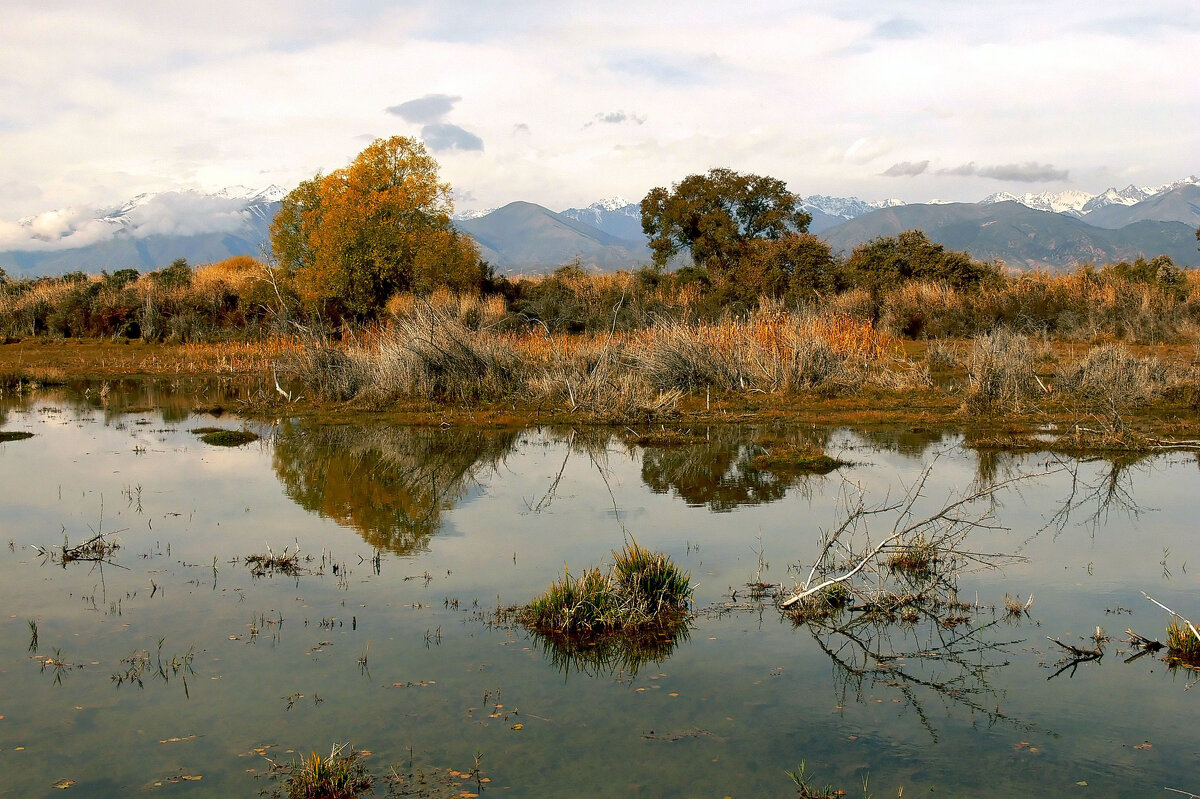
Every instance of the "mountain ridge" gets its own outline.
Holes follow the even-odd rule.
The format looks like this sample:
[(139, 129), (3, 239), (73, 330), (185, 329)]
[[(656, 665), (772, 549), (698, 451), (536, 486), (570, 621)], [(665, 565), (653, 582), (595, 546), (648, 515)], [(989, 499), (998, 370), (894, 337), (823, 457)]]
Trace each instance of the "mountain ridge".
[[(984, 260), (1001, 259), (1016, 267), (1060, 269), (1082, 261), (1105, 262), (1166, 253), (1182, 266), (1198, 263), (1193, 231), (1200, 223), (1200, 178), (1193, 176), (1157, 187), (1111, 188), (1095, 196), (1075, 190), (1014, 195), (997, 192), (976, 203), (877, 201), (813, 194), (802, 201), (813, 218), (809, 231), (826, 239), (836, 251), (846, 252), (875, 237), (920, 227), (934, 241)], [(97, 210), (63, 209), (0, 225), (0, 266), (16, 277), (128, 268), (155, 269), (182, 257), (195, 264), (216, 261), (235, 255), (260, 255), (269, 238), (269, 226), (285, 192), (275, 185), (260, 189), (231, 187), (212, 194), (183, 191), (139, 195), (120, 205)], [(522, 200), (485, 213), (467, 211), (453, 216), (453, 225), (479, 242), (482, 256), (501, 272), (543, 273), (572, 260), (601, 271), (638, 267), (650, 261), (649, 245), (641, 228), (640, 204), (614, 197), (558, 212)]]

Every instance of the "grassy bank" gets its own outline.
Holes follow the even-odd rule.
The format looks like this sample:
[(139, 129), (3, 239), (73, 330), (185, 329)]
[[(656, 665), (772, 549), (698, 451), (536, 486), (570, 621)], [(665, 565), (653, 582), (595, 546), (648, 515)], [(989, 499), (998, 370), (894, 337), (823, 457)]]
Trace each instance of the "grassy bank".
[[(323, 412), (331, 408), (398, 413), (413, 421), (455, 420), (512, 424), (545, 421), (660, 425), (678, 421), (742, 421), (756, 418), (861, 425), (960, 426), (978, 447), (1045, 447), (1046, 429), (1067, 449), (1138, 449), (1170, 436), (1192, 439), (1200, 403), (1200, 279), (1195, 273), (1171, 273), (1161, 280), (1117, 268), (1081, 269), (1066, 275), (1025, 274), (966, 289), (912, 281), (886, 290), (849, 289), (807, 304), (760, 297), (746, 307), (712, 309), (713, 292), (667, 275), (651, 282), (643, 273), (592, 276), (570, 267), (492, 297), (436, 292), (430, 296), (397, 295), (376, 322), (336, 329), (288, 309), (287, 296), (260, 264), (248, 259), (165, 276), (155, 272), (124, 282), (108, 276), (3, 286), (0, 321), (8, 342), (0, 346), (0, 383), (9, 389), (86, 377), (104, 380), (128, 376), (218, 375), (254, 381), (257, 387), (243, 410)], [(106, 318), (81, 300), (119, 296), (128, 308), (225, 308), (228, 316), (164, 336), (138, 335), (75, 336), (73, 327), (36, 334), (35, 304), (46, 318)]]

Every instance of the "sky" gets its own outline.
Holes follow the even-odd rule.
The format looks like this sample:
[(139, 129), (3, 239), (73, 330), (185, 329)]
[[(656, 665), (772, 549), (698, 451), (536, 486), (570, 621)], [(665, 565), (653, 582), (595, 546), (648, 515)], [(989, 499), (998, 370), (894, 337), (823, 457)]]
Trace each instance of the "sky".
[(342, 167), (375, 138), (400, 135), (422, 138), (453, 188), (458, 210), (483, 209), (522, 199), (559, 210), (618, 195), (636, 202), (649, 190), (719, 166), (783, 179), (793, 192), (879, 199), (975, 201), (998, 190), (1019, 193), (1165, 184), (1200, 171), (1200, 86), (1195, 66), (1200, 47), (1200, 3), (1184, 0), (1145, 3), (963, 0), (772, 2), (454, 2), (207, 1), (203, 3), (0, 0), (0, 220), (13, 220), (61, 209), (111, 208), (140, 193), (275, 184), (287, 190), (308, 177)]

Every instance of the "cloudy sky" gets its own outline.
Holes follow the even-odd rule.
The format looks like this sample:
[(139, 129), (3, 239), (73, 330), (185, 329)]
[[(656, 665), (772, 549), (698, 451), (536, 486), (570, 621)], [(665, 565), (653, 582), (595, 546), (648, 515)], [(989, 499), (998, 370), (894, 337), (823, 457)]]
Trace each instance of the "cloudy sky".
[(376, 136), (405, 135), (423, 138), (454, 187), (460, 211), (527, 199), (558, 210), (618, 194), (637, 201), (649, 189), (716, 166), (780, 177), (797, 193), (973, 201), (998, 190), (1021, 192), (1163, 184), (1200, 171), (1200, 85), (1194, 70), (1200, 47), (1200, 5), (1195, 0), (1026, 2), (824, 0), (811, 2), (444, 2), (209, 1), (204, 3), (4, 0), (0, 39), (0, 219), (11, 220), (60, 208), (117, 205), (140, 192), (277, 184), (287, 189), (314, 173), (342, 167)]

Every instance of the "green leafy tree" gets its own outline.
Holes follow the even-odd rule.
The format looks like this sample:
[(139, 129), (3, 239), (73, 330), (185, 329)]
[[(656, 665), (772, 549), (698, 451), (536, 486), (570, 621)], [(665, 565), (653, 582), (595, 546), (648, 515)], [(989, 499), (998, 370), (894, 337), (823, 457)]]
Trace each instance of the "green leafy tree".
[(394, 293), (406, 291), (426, 293), (443, 286), (458, 290), (479, 290), (487, 274), (474, 242), (450, 226), (450, 186), (438, 179), (438, 165), (418, 140), (402, 137), (375, 140), (348, 167), (303, 182), (285, 197), (271, 228), (272, 249), (285, 275), (291, 277), (301, 298), (310, 306), (361, 317), (374, 317)]
[(993, 265), (976, 261), (964, 252), (948, 250), (942, 245), (934, 243), (921, 230), (907, 230), (894, 237), (879, 237), (854, 249), (846, 265), (854, 283), (875, 290), (891, 288), (911, 279), (941, 282), (957, 288), (971, 288), (999, 278), (999, 270)]
[(728, 272), (739, 265), (750, 243), (758, 239), (774, 240), (791, 233), (806, 233), (812, 217), (801, 208), (799, 197), (788, 191), (784, 182), (774, 178), (740, 173), (724, 168), (714, 168), (704, 175), (691, 175), (668, 190), (662, 187), (653, 188), (641, 202), (642, 231), (649, 237), (654, 262), (663, 267), (674, 257), (685, 250), (689, 251), (695, 264), (706, 268), (711, 272)]

